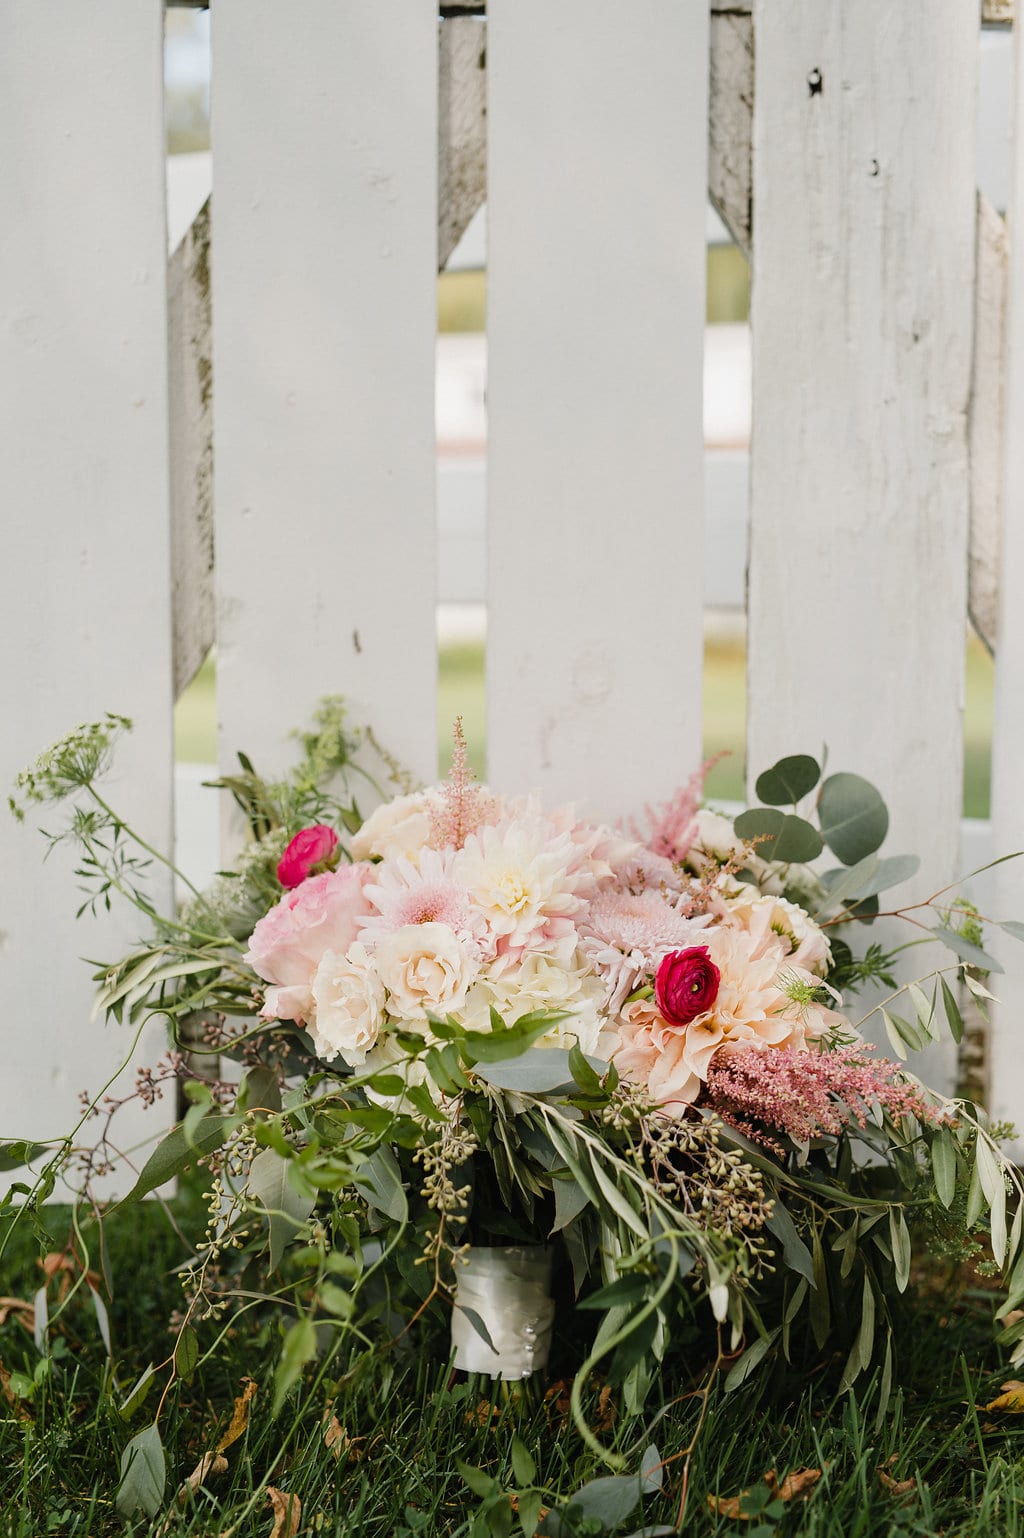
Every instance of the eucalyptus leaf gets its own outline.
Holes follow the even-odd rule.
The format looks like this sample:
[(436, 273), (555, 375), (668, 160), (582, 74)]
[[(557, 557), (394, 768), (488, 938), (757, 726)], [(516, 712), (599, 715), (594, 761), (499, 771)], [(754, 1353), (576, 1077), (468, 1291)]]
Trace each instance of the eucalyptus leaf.
[(120, 1467), (121, 1479), (116, 1498), (117, 1511), (124, 1517), (131, 1517), (140, 1507), (150, 1519), (155, 1517), (162, 1504), (166, 1478), (166, 1461), (158, 1427), (155, 1422), (145, 1428), (129, 1441), (122, 1454)]
[(1001, 973), (1005, 970), (998, 961), (983, 949), (967, 939), (962, 935), (945, 925), (939, 925), (932, 929), (932, 934), (963, 961), (984, 971), (996, 973)]
[(174, 1364), (177, 1375), (186, 1383), (190, 1381), (198, 1364), (200, 1352), (198, 1339), (192, 1326), (186, 1325), (181, 1331), (174, 1349)]
[(41, 1155), (49, 1151), (45, 1145), (36, 1144), (25, 1140), (0, 1142), (0, 1172), (7, 1172), (20, 1168)]
[(780, 1333), (781, 1326), (771, 1331), (768, 1335), (759, 1337), (742, 1354), (731, 1368), (725, 1380), (724, 1388), (727, 1393), (734, 1391), (750, 1376), (772, 1348)]
[(996, 926), (1018, 940), (1024, 942), (1024, 923), (1017, 921), (1003, 921)]
[(359, 1166), (352, 1183), (369, 1203), (394, 1221), (405, 1222), (408, 1216), (408, 1204), (397, 1160), (389, 1148), (381, 1146)]
[(940, 981), (945, 1012), (951, 1035), (955, 1043), (960, 1044), (964, 1033), (964, 1022), (957, 1002), (945, 979), (940, 977)]
[(289, 1390), (299, 1378), (303, 1368), (316, 1354), (316, 1332), (312, 1322), (306, 1315), (301, 1315), (285, 1334), (275, 1378), (275, 1393), (272, 1413), (276, 1416), (280, 1409)]
[(187, 1131), (185, 1123), (180, 1124), (171, 1131), (154, 1150), (147, 1161), (135, 1184), (119, 1205), (135, 1202), (176, 1176), (195, 1163), (198, 1158), (220, 1147), (239, 1122), (237, 1117), (215, 1113), (204, 1113)]
[(763, 772), (756, 781), (755, 790), (759, 800), (769, 806), (794, 805), (816, 786), (821, 774), (820, 766), (815, 759), (807, 755), (793, 755), (779, 760), (773, 767)]
[(822, 836), (811, 823), (793, 814), (786, 814), (771, 808), (755, 808), (741, 814), (735, 819), (734, 830), (742, 840), (756, 843), (756, 852), (760, 858), (787, 863), (806, 863), (815, 859), (822, 852)]
[(457, 1298), (453, 1306), (464, 1314), (474, 1331), (483, 1341), (492, 1353), (497, 1354), (497, 1349), (485, 1322), (479, 1312), (467, 1305), (458, 1302)]
[(889, 818), (884, 801), (876, 788), (860, 776), (845, 771), (831, 776), (823, 783), (818, 801), (818, 816), (822, 834), (827, 845), (844, 865), (852, 866), (880, 848), (888, 830)]
[(797, 1231), (791, 1215), (780, 1199), (776, 1197), (773, 1203), (772, 1215), (766, 1220), (767, 1229), (780, 1241), (783, 1251), (783, 1257), (790, 1269), (804, 1277), (812, 1286), (816, 1284), (813, 1258)]
[(955, 1194), (957, 1167), (957, 1157), (951, 1136), (948, 1131), (942, 1130), (933, 1139), (930, 1150), (930, 1156), (934, 1181), (937, 1193), (944, 1207), (948, 1209), (951, 1205)]
[[(572, 1071), (570, 1051), (560, 1048), (529, 1047), (517, 1057), (496, 1062), (478, 1062), (473, 1069), (474, 1074), (496, 1088), (533, 1095), (574, 1094), (579, 1087)], [(591, 1056), (583, 1056), (583, 1063), (600, 1079), (607, 1071), (608, 1063)]]
[(292, 1160), (283, 1157), (272, 1148), (265, 1148), (252, 1160), (247, 1185), (247, 1194), (264, 1208), (268, 1216), (269, 1232), (269, 1261), (272, 1271), (277, 1269), (286, 1246), (303, 1226), (313, 1207), (313, 1197), (299, 1194), (288, 1178)]
[(586, 1310), (603, 1310), (611, 1307), (639, 1302), (645, 1299), (651, 1286), (651, 1278), (639, 1272), (631, 1272), (616, 1279), (579, 1301), (578, 1308)]

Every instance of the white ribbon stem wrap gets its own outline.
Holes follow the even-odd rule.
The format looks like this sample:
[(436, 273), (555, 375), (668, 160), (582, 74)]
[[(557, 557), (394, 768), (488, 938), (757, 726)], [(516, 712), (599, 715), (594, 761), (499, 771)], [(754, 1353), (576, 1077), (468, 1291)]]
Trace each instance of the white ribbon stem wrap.
[[(455, 1368), (465, 1372), (485, 1374), (505, 1380), (524, 1379), (546, 1364), (550, 1347), (555, 1308), (550, 1294), (551, 1252), (543, 1246), (524, 1247), (470, 1247), (459, 1266), (451, 1329)], [(466, 1309), (480, 1317), (493, 1344), (493, 1351), (474, 1325)]]

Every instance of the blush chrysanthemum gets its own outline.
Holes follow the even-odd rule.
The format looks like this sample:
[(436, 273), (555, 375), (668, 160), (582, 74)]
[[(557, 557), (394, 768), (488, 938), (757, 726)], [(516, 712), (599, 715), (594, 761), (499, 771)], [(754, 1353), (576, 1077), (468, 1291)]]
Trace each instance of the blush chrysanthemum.
[(486, 935), (486, 923), (483, 915), (474, 906), (464, 885), (453, 876), (451, 867), (454, 856), (451, 851), (424, 849), (417, 865), (401, 855), (374, 868), (375, 880), (365, 887), (365, 896), (371, 911), (361, 924), (360, 939), (371, 947), (385, 937), (407, 926), (441, 922), (463, 941), (479, 947)]

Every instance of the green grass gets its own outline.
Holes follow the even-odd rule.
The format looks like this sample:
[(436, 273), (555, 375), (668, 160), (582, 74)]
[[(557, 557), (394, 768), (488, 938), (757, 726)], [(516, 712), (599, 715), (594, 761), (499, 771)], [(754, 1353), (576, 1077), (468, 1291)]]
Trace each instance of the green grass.
[[(175, 1385), (159, 1415), (168, 1468), (168, 1499), (153, 1524), (140, 1517), (126, 1527), (137, 1538), (213, 1538), (230, 1530), (239, 1538), (271, 1532), (267, 1485), (300, 1496), (303, 1534), (473, 1538), (519, 1531), (507, 1492), (526, 1493), (521, 1453), (513, 1471), (513, 1437), (518, 1437), (537, 1470), (533, 1485), (555, 1506), (601, 1470), (559, 1408), (565, 1391), (551, 1386), (571, 1371), (576, 1321), (570, 1309), (562, 1317), (552, 1374), (521, 1389), (451, 1375), (446, 1362), (446, 1320), (438, 1313), (390, 1355), (378, 1355), (346, 1378), (337, 1358), (312, 1366), (275, 1421), (270, 1410), (272, 1373), (286, 1318), (269, 1303), (252, 1309), (229, 1328), (214, 1320), (198, 1327), (203, 1357), (189, 1385)], [(982, 1409), (1006, 1374), (991, 1340), (992, 1294), (934, 1274), (908, 1306), (898, 1334), (901, 1388), (880, 1417), (874, 1385), (859, 1395), (836, 1395), (837, 1362), (725, 1394), (710, 1332), (692, 1327), (683, 1351), (670, 1356), (644, 1417), (627, 1416), (615, 1389), (606, 1397), (615, 1418), (600, 1434), (636, 1470), (642, 1449), (654, 1440), (665, 1462), (663, 1491), (644, 1501), (643, 1522), (670, 1525), (679, 1514), (685, 1448), (697, 1437), (688, 1475), (686, 1534), (722, 1538), (744, 1531), (751, 1538), (862, 1538), (943, 1533), (948, 1538), (1001, 1538), (1024, 1529), (1024, 1419)], [(12, 1316), (0, 1328), (0, 1358), (20, 1391), (10, 1400), (0, 1393), (0, 1538), (108, 1538), (127, 1530), (114, 1508), (121, 1450), (154, 1414), (159, 1389), (130, 1421), (117, 1408), (147, 1362), (161, 1362), (174, 1346), (170, 1319), (181, 1298), (173, 1268), (184, 1252), (156, 1203), (105, 1224), (115, 1291), (111, 1312), (113, 1358), (108, 1362), (89, 1302), (75, 1297), (52, 1326), (48, 1356), (37, 1353), (27, 1329)], [(769, 1468), (784, 1474), (806, 1466), (824, 1471), (812, 1498), (741, 1524), (709, 1509), (708, 1498), (757, 1489)], [(171, 1497), (223, 1431), (246, 1376), (258, 1384), (247, 1431), (227, 1452), (228, 1467), (185, 1503)], [(22, 1235), (4, 1261), (4, 1292), (29, 1298), (42, 1280), (33, 1245)], [(489, 1503), (467, 1487), (459, 1462), (479, 1471), (472, 1481), (496, 1480)], [(332, 1414), (345, 1434), (337, 1459), (323, 1439)], [(195, 1223), (196, 1197), (175, 1202), (176, 1217)], [(49, 1221), (61, 1247), (67, 1210), (52, 1209)], [(597, 1420), (601, 1383), (589, 1389), (590, 1414)], [(911, 1487), (894, 1495), (877, 1470)], [(619, 1530), (641, 1527), (639, 1510)]]
[[(744, 793), (746, 686), (745, 648), (742, 642), (709, 637), (705, 649), (703, 728), (705, 758), (724, 750), (726, 754), (707, 777), (706, 793), (713, 800), (742, 800)], [(454, 716), (462, 714), (471, 763), (479, 778), (486, 778), (484, 650), (480, 643), (462, 642), (443, 647), (440, 652), (438, 698), (439, 775), (447, 772)], [(964, 816), (988, 817), (994, 675), (992, 659), (973, 635), (966, 649), (966, 706), (964, 722)], [(214, 662), (209, 658), (175, 708), (176, 754), (180, 761), (213, 763), (216, 755), (216, 684)], [(680, 766), (681, 781), (692, 766)], [(282, 732), (293, 723), (281, 723)]]

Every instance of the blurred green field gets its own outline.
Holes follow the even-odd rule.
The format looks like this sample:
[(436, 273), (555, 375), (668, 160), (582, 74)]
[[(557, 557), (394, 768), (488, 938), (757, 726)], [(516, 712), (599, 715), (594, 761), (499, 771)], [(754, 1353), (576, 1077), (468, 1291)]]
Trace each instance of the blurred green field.
[[(740, 800), (743, 796), (746, 695), (745, 649), (741, 641), (709, 637), (705, 647), (703, 734), (705, 758), (725, 749), (728, 755), (709, 774), (706, 790), (713, 799)], [(484, 651), (481, 643), (461, 642), (441, 646), (439, 665), (438, 712), (439, 773), (446, 773), (450, 752), (452, 721), (461, 713), (471, 761), (478, 778), (486, 778)], [(964, 814), (970, 817), (988, 817), (994, 672), (992, 660), (973, 635), (967, 642), (967, 677), (965, 723)], [(179, 761), (213, 763), (216, 755), (216, 688), (214, 660), (210, 658), (179, 702), (175, 714), (176, 752)], [(279, 723), (282, 732), (299, 723)], [(681, 765), (681, 780), (690, 767)]]

